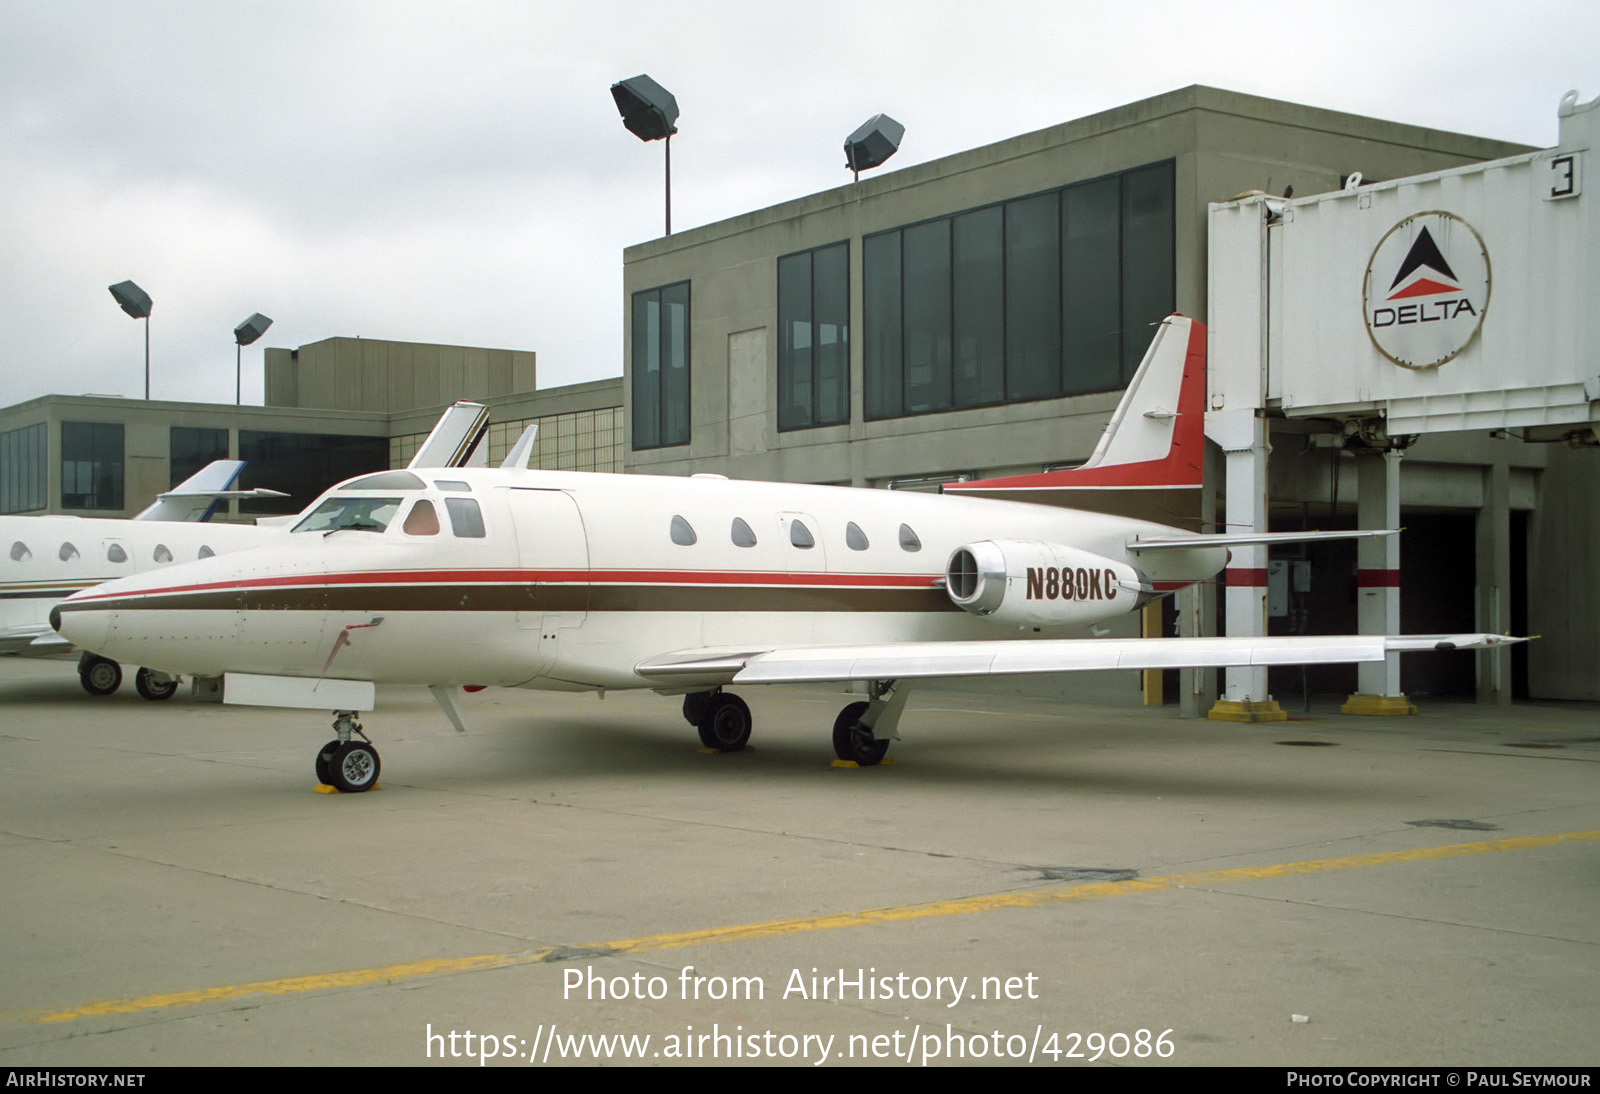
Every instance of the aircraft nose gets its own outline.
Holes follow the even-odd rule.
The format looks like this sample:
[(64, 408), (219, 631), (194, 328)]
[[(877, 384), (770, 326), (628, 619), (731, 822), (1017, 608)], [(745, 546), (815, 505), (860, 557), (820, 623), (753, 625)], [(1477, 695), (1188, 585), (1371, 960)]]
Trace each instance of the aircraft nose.
[(58, 604), (49, 611), (49, 624), (63, 637), (79, 648), (100, 652), (99, 645), (105, 640), (108, 629), (106, 612), (95, 610), (71, 609), (63, 612)]

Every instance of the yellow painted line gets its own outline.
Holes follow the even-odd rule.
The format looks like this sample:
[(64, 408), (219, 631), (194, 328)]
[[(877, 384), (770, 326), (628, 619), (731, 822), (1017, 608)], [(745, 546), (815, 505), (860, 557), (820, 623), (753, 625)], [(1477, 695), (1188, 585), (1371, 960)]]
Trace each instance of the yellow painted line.
[(1566, 842), (1600, 839), (1600, 830), (1479, 841), (1416, 849), (1008, 893), (992, 894), (826, 915), (636, 937), (576, 947), (547, 947), (531, 951), (433, 959), (376, 967), (92, 1002), (74, 1006), (0, 1012), (0, 1021), (32, 1024), (49, 1023), (227, 1001), (257, 995), (285, 995), (391, 983), (423, 977), (539, 963), (565, 950), (597, 952), (597, 956), (664, 950), (1008, 909), (1029, 908), (1178, 889), (1207, 887), (1385, 865), (1429, 861), (1550, 846)]

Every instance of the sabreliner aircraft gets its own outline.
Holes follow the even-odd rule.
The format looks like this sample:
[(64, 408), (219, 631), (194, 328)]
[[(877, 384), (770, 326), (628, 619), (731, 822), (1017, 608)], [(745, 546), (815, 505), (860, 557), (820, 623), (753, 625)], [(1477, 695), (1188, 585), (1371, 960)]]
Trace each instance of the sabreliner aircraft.
[[(641, 687), (683, 697), (683, 712), (709, 748), (738, 751), (751, 735), (751, 712), (729, 685), (823, 681), (866, 681), (869, 698), (844, 706), (832, 727), (836, 755), (859, 764), (878, 763), (896, 731), (912, 679), (1101, 669), (1365, 661), (1397, 651), (1488, 645), (1507, 640), (1491, 635), (1062, 639), (1223, 569), (1229, 545), (1352, 533), (1205, 535), (1121, 516), (989, 498), (729, 480), (501, 469), (414, 470), (359, 476), (332, 489), (275, 545), (113, 582), (66, 599), (52, 617), (60, 633), (85, 648), (180, 673), (224, 678), (224, 702), (333, 709), (336, 738), (317, 752), (318, 778), (346, 792), (375, 785), (380, 761), (355, 714), (373, 708), (376, 683), (426, 684), (459, 730), (458, 687), (480, 685), (580, 691)], [(1176, 315), (1164, 322), (1083, 476), (1084, 487), (1185, 489), (1198, 485), (1205, 330)]]
[[(131, 519), (46, 515), (0, 515), (0, 622), (0, 653), (37, 657), (70, 652), (72, 644), (52, 630), (47, 617), (56, 603), (70, 594), (121, 577), (265, 545), (287, 532), (280, 518), (256, 524), (211, 523), (219, 502), (285, 496), (267, 488), (234, 489), (245, 461), (221, 460), (208, 464)], [(448, 408), (413, 457), (411, 467), (454, 467), (463, 462), (487, 429), (488, 410), (480, 404), (463, 402)], [(110, 695), (120, 687), (124, 673), (117, 661), (85, 651), (78, 662), (82, 688), (92, 695)], [(167, 700), (178, 690), (175, 676), (142, 667), (135, 676), (138, 693), (148, 700)]]
[[(218, 503), (233, 498), (282, 497), (280, 492), (268, 489), (233, 489), (244, 461), (218, 460), (207, 465), (131, 519), (44, 515), (0, 515), (0, 629), (0, 653), (39, 656), (69, 652), (72, 646), (50, 628), (47, 617), (51, 608), (66, 595), (116, 578), (175, 563), (262, 545), (269, 530), (249, 525), (208, 522)], [(82, 687), (92, 695), (111, 694), (122, 684), (122, 668), (113, 660), (85, 653), (78, 664)], [(141, 668), (135, 677), (139, 694), (153, 701), (172, 697), (178, 683), (164, 674)]]

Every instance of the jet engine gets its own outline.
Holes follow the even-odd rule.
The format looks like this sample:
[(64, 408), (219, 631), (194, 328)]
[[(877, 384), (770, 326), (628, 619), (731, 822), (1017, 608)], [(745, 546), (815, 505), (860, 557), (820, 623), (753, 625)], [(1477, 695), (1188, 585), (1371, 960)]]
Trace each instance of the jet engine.
[(1133, 567), (1079, 548), (1039, 541), (988, 540), (966, 544), (954, 550), (946, 567), (946, 592), (954, 603), (965, 610), (1003, 624), (1039, 628), (1092, 624), (1136, 609), (1154, 594), (1148, 579)]

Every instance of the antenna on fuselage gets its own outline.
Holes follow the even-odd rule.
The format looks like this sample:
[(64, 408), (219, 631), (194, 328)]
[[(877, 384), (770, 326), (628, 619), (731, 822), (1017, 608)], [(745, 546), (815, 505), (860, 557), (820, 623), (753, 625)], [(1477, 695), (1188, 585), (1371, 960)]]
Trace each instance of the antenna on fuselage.
[(538, 430), (538, 422), (528, 425), (508, 453), (500, 466), (504, 469), (527, 469), (537, 440)]

